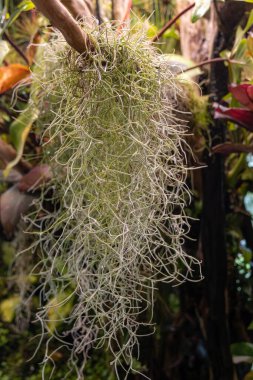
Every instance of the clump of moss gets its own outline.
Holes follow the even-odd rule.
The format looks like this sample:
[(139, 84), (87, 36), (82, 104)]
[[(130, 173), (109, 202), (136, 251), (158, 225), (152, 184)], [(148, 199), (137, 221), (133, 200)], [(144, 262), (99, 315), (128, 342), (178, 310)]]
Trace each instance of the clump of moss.
[[(40, 95), (39, 106), (41, 114), (39, 126), (44, 144), (43, 151), (43, 161), (50, 164), (54, 174), (52, 185), (42, 194), (37, 210), (29, 219), (38, 229), (33, 249), (40, 249), (43, 284), (41, 291), (44, 307), (36, 314), (51, 338), (47, 323), (51, 299), (57, 294), (67, 294), (61, 305), (74, 298), (74, 305), (68, 317), (63, 316), (69, 331), (54, 333), (61, 345), (69, 345), (73, 362), (79, 354), (83, 355), (83, 366), (90, 348), (105, 346), (112, 352), (116, 371), (119, 366), (125, 369), (127, 374), (133, 366), (133, 349), (138, 354), (138, 327), (152, 323), (146, 316), (152, 314), (154, 290), (158, 281), (179, 283), (191, 276), (192, 265), (199, 262), (183, 252), (183, 243), (188, 224), (183, 210), (190, 194), (185, 184), (187, 171), (183, 146), (185, 130), (184, 122), (173, 116), (174, 101), (177, 97), (177, 81), (171, 73), (167, 61), (149, 43), (140, 29), (137, 34), (125, 29), (119, 36), (109, 24), (91, 31), (87, 30), (95, 44), (95, 51), (79, 55), (64, 42), (58, 33), (44, 47), (40, 64), (42, 69), (34, 77), (35, 86)], [(45, 203), (55, 205), (47, 209)], [(79, 371), (79, 379), (82, 372), (82, 364)], [(65, 338), (70, 333), (72, 340)]]

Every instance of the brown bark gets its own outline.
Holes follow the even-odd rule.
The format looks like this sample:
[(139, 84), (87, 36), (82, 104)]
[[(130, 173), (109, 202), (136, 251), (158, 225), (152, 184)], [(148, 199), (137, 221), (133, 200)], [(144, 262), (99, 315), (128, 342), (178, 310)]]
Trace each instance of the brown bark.
[(78, 19), (85, 18), (85, 20), (93, 14), (93, 9), (92, 2), (89, 0), (60, 0), (69, 11), (75, 19)]
[(74, 49), (80, 53), (83, 53), (88, 50), (92, 48), (92, 44), (85, 32), (81, 28), (66, 7), (58, 0), (33, 0), (34, 3), (39, 10), (49, 19), (53, 26), (57, 28), (63, 35), (69, 45)]

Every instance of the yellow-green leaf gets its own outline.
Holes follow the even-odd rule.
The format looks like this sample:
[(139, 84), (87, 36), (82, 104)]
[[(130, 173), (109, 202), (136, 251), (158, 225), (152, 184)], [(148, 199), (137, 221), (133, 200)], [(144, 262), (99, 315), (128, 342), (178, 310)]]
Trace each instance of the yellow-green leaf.
[(163, 34), (163, 38), (173, 38), (177, 40), (179, 40), (180, 39), (178, 31), (173, 27), (169, 29)]
[[(244, 29), (245, 33), (249, 31), (249, 30), (252, 26), (253, 22), (253, 10), (251, 10), (251, 11), (248, 18), (246, 25)], [(253, 2), (252, 0), (251, 2)]]
[(35, 8), (35, 6), (32, 1), (28, 0), (24, 0), (22, 1), (18, 4), (18, 8), (21, 8), (23, 12), (24, 11), (28, 11), (31, 10)]
[(28, 135), (31, 129), (32, 125), (38, 116), (38, 111), (33, 105), (29, 105), (11, 125), (10, 128), (10, 138), (12, 143), (16, 149), (17, 153), (16, 158), (7, 165), (3, 175), (7, 176), (12, 168), (18, 163), (22, 156), (24, 148), (25, 143)]
[(53, 332), (59, 323), (61, 321), (67, 316), (70, 314), (72, 307), (72, 298), (70, 294), (70, 296), (65, 293), (60, 293), (62, 294), (59, 294), (50, 301), (47, 306), (48, 310), (48, 327), (51, 332)]
[(0, 311), (1, 319), (5, 322), (12, 322), (13, 318), (14, 319), (16, 307), (18, 306), (20, 302), (20, 297), (16, 295), (4, 300), (0, 303)]
[(147, 31), (147, 36), (148, 38), (152, 38), (157, 34), (158, 30), (157, 26), (153, 24), (149, 24)]
[(253, 57), (253, 35), (252, 33), (248, 36), (247, 40), (247, 44), (248, 52), (251, 57)]

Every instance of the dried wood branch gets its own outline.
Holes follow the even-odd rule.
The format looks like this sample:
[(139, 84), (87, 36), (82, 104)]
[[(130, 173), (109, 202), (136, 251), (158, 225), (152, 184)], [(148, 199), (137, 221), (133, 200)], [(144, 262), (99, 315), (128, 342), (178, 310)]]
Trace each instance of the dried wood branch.
[(69, 11), (75, 19), (80, 19), (84, 17), (88, 19), (91, 15), (92, 17), (93, 9), (92, 2), (89, 0), (60, 0)]
[(80, 27), (67, 8), (58, 0), (33, 0), (33, 2), (40, 11), (49, 19), (53, 26), (57, 28), (63, 35), (69, 45), (74, 49), (80, 53), (82, 53), (88, 50), (92, 49), (92, 43), (89, 38), (86, 34)]

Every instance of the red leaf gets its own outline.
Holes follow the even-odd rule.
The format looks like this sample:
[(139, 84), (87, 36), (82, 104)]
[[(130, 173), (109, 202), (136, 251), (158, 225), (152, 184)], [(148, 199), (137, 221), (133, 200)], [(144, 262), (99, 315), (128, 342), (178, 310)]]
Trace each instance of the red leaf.
[(10, 64), (10, 65), (2, 67), (0, 67), (0, 94), (1, 94), (10, 89), (20, 82), (22, 79), (27, 78), (30, 74), (30, 70), (28, 66), (26, 66), (19, 64)]
[(231, 108), (225, 107), (216, 103), (213, 104), (215, 110), (214, 117), (216, 119), (226, 119), (236, 123), (241, 126), (250, 131), (253, 131), (253, 112), (247, 109), (237, 108)]
[(250, 85), (247, 89), (247, 93), (249, 97), (253, 104), (253, 85)]
[(249, 109), (253, 111), (253, 85), (249, 84), (242, 84), (238, 85), (234, 84), (232, 84), (229, 86), (229, 90), (235, 98), (237, 100), (243, 105), (247, 107)]
[(35, 190), (39, 188), (39, 187), (47, 182), (51, 179), (52, 179), (52, 173), (50, 167), (47, 165), (39, 165), (30, 170), (30, 172), (23, 176), (19, 182), (18, 187), (19, 190), (23, 192), (31, 190)]
[(15, 185), (9, 189), (2, 194), (0, 198), (0, 221), (4, 231), (7, 236), (11, 237), (21, 217), (21, 215), (26, 213), (31, 205), (34, 198), (33, 196), (22, 193), (18, 190), (16, 185)]
[(233, 153), (253, 153), (253, 146), (241, 144), (225, 143), (221, 144), (219, 144), (213, 147), (212, 149), (213, 153), (223, 154), (227, 155)]

